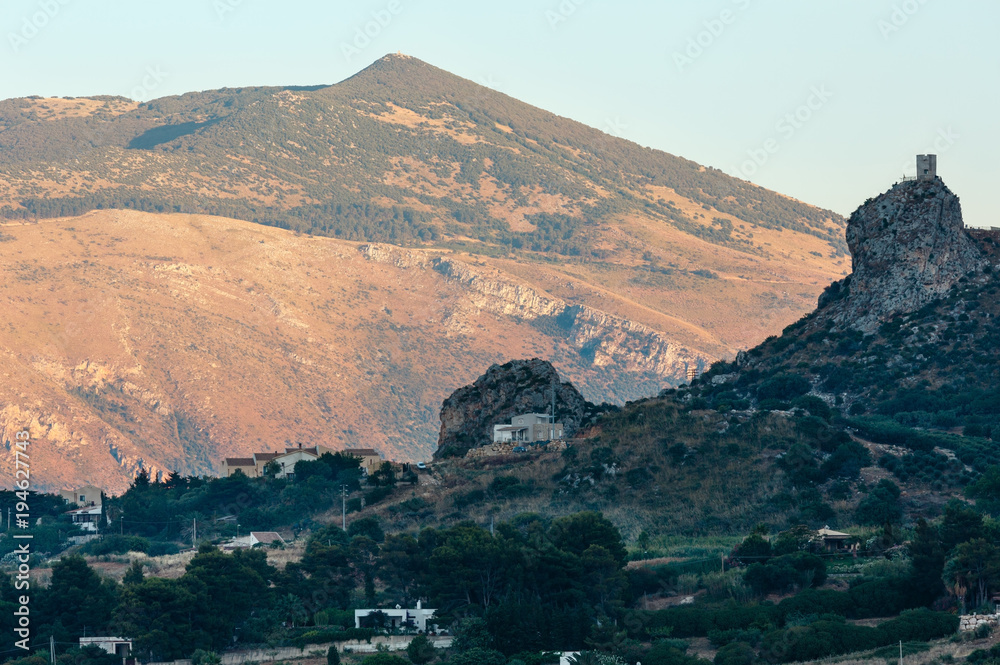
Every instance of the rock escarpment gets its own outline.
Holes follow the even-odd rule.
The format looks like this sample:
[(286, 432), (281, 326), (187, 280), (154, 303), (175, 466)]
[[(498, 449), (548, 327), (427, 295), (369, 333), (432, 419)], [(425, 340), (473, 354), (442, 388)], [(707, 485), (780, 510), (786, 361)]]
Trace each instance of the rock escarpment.
[[(480, 269), (458, 260), (384, 245), (362, 245), (359, 250), (367, 260), (390, 264), (403, 269), (431, 270), (462, 287), (469, 298), (448, 313), (444, 322), (451, 333), (464, 334), (470, 332), (470, 323), (481, 311), (547, 326), (549, 330), (558, 332), (589, 366), (606, 369), (629, 378), (631, 383), (676, 384), (685, 382), (688, 367), (706, 368), (717, 358), (669, 339), (665, 334), (643, 325), (585, 305), (571, 304), (491, 271)], [(638, 399), (651, 393), (640, 391), (634, 394), (614, 394), (611, 399)]]
[(570, 437), (594, 420), (598, 414), (617, 408), (606, 404), (598, 406), (586, 401), (570, 382), (560, 382), (558, 374), (551, 364), (539, 359), (511, 361), (503, 365), (494, 365), (472, 384), (457, 390), (444, 401), (441, 411), (441, 428), (435, 458), (462, 455), (470, 449), (492, 442), (493, 424), (508, 422), (515, 414), (548, 413), (552, 400), (552, 388), (556, 390), (555, 420), (563, 424), (565, 436)]
[(958, 197), (951, 192), (940, 178), (901, 182), (882, 195), (866, 202), (851, 215), (847, 229), (847, 241), (853, 257), (853, 274), (832, 286), (820, 298), (819, 307), (835, 306), (830, 314), (838, 326), (869, 333), (896, 314), (915, 311), (926, 304), (943, 296), (960, 280), (985, 268), (990, 262), (965, 229)]

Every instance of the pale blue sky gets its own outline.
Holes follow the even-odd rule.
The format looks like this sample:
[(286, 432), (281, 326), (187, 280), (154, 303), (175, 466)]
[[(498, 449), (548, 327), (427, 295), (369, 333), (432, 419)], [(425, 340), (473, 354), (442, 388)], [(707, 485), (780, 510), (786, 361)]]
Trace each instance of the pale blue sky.
[[(319, 84), (340, 81), (384, 54), (399, 50), (538, 106), (646, 145), (671, 152), (844, 214), (890, 186), (917, 152), (938, 152), (940, 174), (962, 200), (967, 224), (1000, 227), (1000, 197), (996, 197), (1000, 55), (1000, 4), (993, 0), (713, 0), (701, 1), (519, 0), (491, 3), (432, 0), (365, 0), (330, 2), (311, 0), (172, 0), (168, 2), (57, 0), (7, 0), (0, 11), (0, 99), (31, 94), (66, 96), (117, 94), (146, 99), (194, 90), (245, 85)], [(343, 49), (376, 13), (385, 25), (370, 25), (374, 38), (348, 58)]]

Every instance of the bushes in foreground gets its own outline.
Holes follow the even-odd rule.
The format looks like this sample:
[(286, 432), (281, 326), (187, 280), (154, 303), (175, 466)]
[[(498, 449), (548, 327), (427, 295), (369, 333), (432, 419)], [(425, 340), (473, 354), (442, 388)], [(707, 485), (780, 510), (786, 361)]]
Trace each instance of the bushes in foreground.
[(833, 655), (873, 649), (902, 641), (906, 642), (916, 640), (927, 641), (953, 634), (958, 628), (959, 619), (956, 615), (924, 609), (906, 611), (898, 617), (875, 627), (859, 626), (847, 623), (843, 617), (832, 615), (824, 615), (818, 620), (806, 625), (798, 625), (772, 631), (764, 636), (762, 652), (769, 661), (779, 663), (818, 659)]
[[(776, 604), (767, 602), (751, 605), (741, 605), (733, 601), (715, 605), (692, 605), (639, 613), (639, 622), (646, 630), (669, 629), (671, 636), (680, 638), (697, 637), (711, 637), (719, 644), (745, 639), (740, 636), (742, 631), (766, 631), (784, 627), (790, 622), (805, 617), (839, 616), (854, 619), (896, 615), (921, 604), (922, 599), (914, 589), (909, 578), (859, 578), (847, 592), (819, 589), (807, 589)], [(903, 636), (904, 641), (911, 638)]]

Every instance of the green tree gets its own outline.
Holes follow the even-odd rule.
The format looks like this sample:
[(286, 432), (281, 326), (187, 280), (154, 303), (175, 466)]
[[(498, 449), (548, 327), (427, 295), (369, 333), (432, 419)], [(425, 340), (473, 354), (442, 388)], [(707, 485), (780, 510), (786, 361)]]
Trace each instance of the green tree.
[(341, 662), (340, 655), (335, 645), (331, 645), (328, 649), (326, 658), (327, 662), (327, 665), (340, 665)]
[(109, 580), (104, 580), (79, 556), (69, 556), (61, 559), (53, 565), (51, 582), (43, 597), (46, 621), (60, 624), (67, 633), (62, 638), (69, 637), (74, 640), (83, 634), (85, 627), (91, 632), (107, 630), (117, 601), (117, 585)]
[(743, 564), (762, 563), (772, 555), (772, 548), (771, 543), (758, 533), (752, 533), (733, 549), (731, 557)]
[(379, 487), (394, 487), (397, 482), (396, 474), (391, 463), (386, 461), (380, 465), (376, 471), (369, 476), (369, 483)]
[(373, 515), (355, 520), (349, 525), (347, 533), (349, 537), (361, 535), (369, 538), (375, 542), (379, 543), (385, 541), (385, 534), (381, 526), (379, 518)]
[(410, 665), (403, 657), (386, 653), (376, 653), (366, 657), (362, 661), (362, 665)]
[(902, 517), (902, 507), (900, 501), (901, 492), (894, 482), (884, 479), (879, 482), (859, 504), (855, 513), (855, 518), (859, 524), (870, 525), (898, 524)]
[(914, 536), (909, 546), (912, 564), (912, 572), (911, 576), (913, 593), (920, 604), (929, 605), (944, 592), (943, 573), (945, 562), (945, 553), (937, 529), (921, 517), (916, 523)]
[(716, 654), (714, 661), (714, 665), (753, 665), (757, 660), (757, 655), (753, 648), (748, 644), (744, 642), (732, 642), (721, 647)]
[(503, 653), (495, 650), (476, 647), (453, 655), (448, 660), (449, 665), (505, 665), (507, 660)]
[(474, 649), (480, 649), (487, 650), (492, 649), (494, 640), (488, 629), (486, 621), (478, 617), (468, 617), (460, 620), (453, 630), (454, 636), (452, 649), (457, 652), (462, 652)]
[(412, 639), (406, 650), (409, 660), (415, 665), (424, 665), (434, 659), (437, 655), (437, 651), (428, 637), (424, 634), (419, 634)]
[(142, 583), (145, 578), (142, 563), (138, 560), (134, 560), (127, 570), (123, 578), (122, 582), (124, 586), (129, 586)]
[(131, 636), (135, 652), (148, 660), (163, 661), (186, 657), (199, 648), (208, 649), (211, 645), (210, 635), (195, 626), (193, 618), (197, 599), (180, 580), (166, 579), (151, 577), (141, 583), (125, 587), (114, 615), (115, 633)]
[(959, 544), (967, 541), (985, 536), (982, 516), (969, 505), (957, 499), (952, 499), (946, 504), (943, 514), (940, 529), (940, 535), (943, 546), (946, 552), (950, 552)]
[(193, 612), (196, 618), (196, 623), (210, 635), (214, 646), (221, 649), (231, 643), (235, 628), (257, 611), (268, 607), (273, 596), (268, 582), (275, 571), (267, 564), (266, 553), (260, 550), (238, 550), (232, 554), (226, 554), (209, 545), (203, 545), (196, 556), (189, 562), (182, 580), (184, 585), (197, 599)]
[(204, 649), (196, 649), (191, 657), (192, 665), (219, 665), (221, 662), (221, 658), (216, 652), (203, 650)]
[(966, 487), (965, 492), (968, 497), (976, 501), (976, 509), (994, 516), (1000, 515), (1000, 466), (990, 466), (977, 480)]
[(976, 608), (985, 605), (990, 596), (990, 589), (996, 589), (1000, 579), (1000, 549), (984, 539), (978, 538), (958, 545), (955, 549), (954, 555), (946, 565), (945, 576), (957, 587), (966, 589), (966, 598), (972, 602), (972, 607)]
[(554, 520), (549, 530), (549, 536), (553, 544), (561, 550), (580, 555), (592, 545), (597, 545), (606, 549), (623, 568), (627, 561), (627, 552), (618, 529), (599, 512), (582, 512)]

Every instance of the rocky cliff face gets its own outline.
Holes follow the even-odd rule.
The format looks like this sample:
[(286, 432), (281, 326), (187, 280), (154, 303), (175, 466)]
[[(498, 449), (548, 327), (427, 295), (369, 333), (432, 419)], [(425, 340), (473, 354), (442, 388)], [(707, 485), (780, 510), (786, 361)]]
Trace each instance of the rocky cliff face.
[(565, 436), (570, 437), (593, 420), (598, 414), (617, 408), (607, 405), (598, 406), (586, 401), (571, 383), (560, 381), (557, 372), (550, 363), (537, 359), (512, 361), (502, 365), (494, 365), (472, 384), (457, 390), (444, 401), (441, 411), (441, 428), (435, 457), (462, 455), (470, 449), (491, 442), (494, 423), (508, 422), (515, 414), (536, 413), (547, 413), (551, 405), (553, 387), (556, 391), (555, 420), (563, 424)]
[(870, 333), (897, 314), (914, 311), (945, 294), (962, 278), (980, 271), (990, 262), (965, 229), (958, 197), (948, 189), (940, 178), (926, 181), (910, 181), (899, 183), (882, 195), (866, 202), (853, 213), (847, 226), (847, 239), (853, 258), (853, 274), (829, 288), (820, 299), (819, 306), (836, 305), (830, 314), (838, 326)]
[[(463, 306), (448, 312), (446, 326), (455, 333), (465, 333), (472, 330), (468, 323), (482, 312), (537, 323), (559, 331), (590, 365), (601, 368), (609, 367), (621, 372), (669, 384), (677, 384), (685, 381), (688, 366), (706, 369), (716, 358), (670, 340), (663, 334), (638, 323), (583, 305), (574, 305), (540, 292), (530, 286), (513, 281), (493, 271), (477, 268), (463, 262), (422, 252), (372, 244), (362, 246), (361, 251), (366, 259), (405, 269), (432, 270), (461, 286), (470, 296)], [(646, 395), (637, 394), (625, 396), (632, 400)]]

